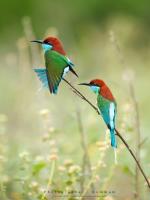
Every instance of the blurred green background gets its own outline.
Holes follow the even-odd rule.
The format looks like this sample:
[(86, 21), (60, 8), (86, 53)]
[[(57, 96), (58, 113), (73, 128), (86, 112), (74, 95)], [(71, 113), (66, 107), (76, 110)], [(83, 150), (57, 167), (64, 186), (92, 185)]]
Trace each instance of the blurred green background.
[[(148, 0), (139, 1), (141, 0), (133, 1), (126, 0), (116, 1), (101, 1), (97, 0), (91, 1), (89, 0), (85, 1), (81, 1), (77, 0), (73, 2), (66, 0), (62, 2), (55, 0), (57, 1), (46, 0), (42, 2), (38, 0), (31, 0), (23, 1), (15, 0), (10, 2), (10, 1), (0, 1), (1, 13), (0, 23), (1, 31), (1, 37), (0, 41), (3, 45), (13, 41), (17, 39), (23, 31), (21, 25), (21, 21), (24, 16), (31, 16), (35, 31), (38, 36), (42, 35), (47, 27), (52, 26), (56, 27), (59, 31), (62, 38), (66, 39), (67, 41), (71, 42), (72, 38), (80, 38), (82, 34), (89, 30), (89, 27), (94, 26), (101, 29), (105, 29), (109, 21), (113, 18), (117, 17), (118, 19), (122, 17), (126, 17), (130, 22), (130, 18), (137, 21), (134, 23), (140, 23), (141, 28), (145, 37), (143, 39), (140, 43), (145, 43), (146, 35), (148, 36), (150, 17), (149, 8), (150, 4)], [(11, 31), (11, 37), (10, 34), (10, 29)]]
[[(101, 199), (110, 200), (127, 200), (139, 199), (146, 200), (150, 197), (140, 173), (136, 174), (134, 161), (118, 139), (118, 165), (114, 166), (113, 152), (111, 148), (102, 148), (96, 143), (105, 141), (106, 128), (103, 122), (89, 106), (73, 94), (69, 87), (62, 82), (57, 96), (51, 96), (48, 91), (43, 90), (39, 92), (40, 82), (31, 68), (44, 66), (43, 55), (39, 46), (30, 44), (30, 40), (43, 38), (48, 35), (58, 36), (62, 41), (69, 57), (75, 63), (77, 72), (80, 77), (77, 81), (70, 73), (66, 77), (94, 103), (96, 103), (95, 95), (86, 88), (80, 88), (77, 84), (84, 81), (88, 81), (94, 78), (100, 78), (106, 81), (116, 97), (118, 104), (117, 126), (130, 145), (138, 155), (140, 150), (141, 162), (146, 173), (150, 178), (149, 143), (149, 123), (150, 109), (149, 105), (150, 71), (150, 25), (150, 2), (146, 0), (138, 0), (102, 1), (94, 0), (58, 1), (46, 0), (42, 1), (36, 0), (22, 0), (6, 1), (0, 0), (0, 6), (1, 10), (0, 15), (0, 111), (0, 181), (1, 189), (0, 200), (11, 199), (15, 200), (22, 199), (41, 199), (42, 188), (46, 188), (53, 158), (47, 161), (47, 156), (58, 156), (52, 188), (59, 188), (67, 192), (68, 188), (81, 190), (81, 181), (84, 176), (82, 165), (83, 155), (82, 142), (78, 111), (81, 115), (81, 119), (87, 143), (87, 148), (93, 169), (94, 182), (96, 190), (116, 190), (116, 196), (108, 194)], [(65, 164), (70, 158), (72, 161), (71, 167), (78, 165), (80, 172), (68, 174), (72, 168), (67, 168)], [(141, 150), (137, 149), (138, 127), (140, 128), (140, 136)], [(88, 173), (84, 185), (88, 184), (91, 178)], [(139, 119), (138, 123), (135, 101), (137, 100)], [(103, 164), (97, 167), (99, 162)], [(123, 185), (129, 185), (128, 189)], [(134, 95), (132, 89), (133, 85)]]

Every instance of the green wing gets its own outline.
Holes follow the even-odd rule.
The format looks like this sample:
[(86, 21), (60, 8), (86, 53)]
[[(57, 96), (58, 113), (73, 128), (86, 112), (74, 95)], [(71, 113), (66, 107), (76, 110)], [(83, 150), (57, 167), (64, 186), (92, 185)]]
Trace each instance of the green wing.
[(50, 88), (50, 93), (52, 93), (56, 94), (58, 89), (58, 87), (63, 76), (64, 70), (68, 66), (68, 62), (66, 57), (60, 54), (55, 51), (48, 51), (46, 52), (45, 53), (45, 59), (46, 71), (48, 80), (49, 90)]

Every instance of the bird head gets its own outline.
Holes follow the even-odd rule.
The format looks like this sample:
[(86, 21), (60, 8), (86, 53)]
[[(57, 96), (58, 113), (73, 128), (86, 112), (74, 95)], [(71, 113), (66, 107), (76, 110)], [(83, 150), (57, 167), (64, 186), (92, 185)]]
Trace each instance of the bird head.
[(30, 42), (35, 42), (41, 44), (44, 50), (44, 51), (51, 50), (57, 51), (59, 53), (63, 55), (66, 55), (65, 50), (64, 52), (63, 46), (61, 42), (58, 38), (54, 37), (49, 37), (45, 38), (42, 42), (42, 40), (34, 40)]
[(98, 79), (94, 79), (92, 80), (88, 83), (81, 83), (78, 85), (82, 85), (89, 86), (94, 93), (99, 94), (101, 87), (103, 87), (105, 84), (103, 80)]

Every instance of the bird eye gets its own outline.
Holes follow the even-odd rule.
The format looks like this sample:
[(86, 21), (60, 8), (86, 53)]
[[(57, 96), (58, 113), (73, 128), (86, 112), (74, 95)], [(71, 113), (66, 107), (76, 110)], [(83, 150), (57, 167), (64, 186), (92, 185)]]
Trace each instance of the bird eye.
[(97, 84), (93, 82), (91, 83), (93, 86), (97, 86)]
[(44, 44), (51, 45), (52, 45), (50, 42), (46, 41), (44, 41)]

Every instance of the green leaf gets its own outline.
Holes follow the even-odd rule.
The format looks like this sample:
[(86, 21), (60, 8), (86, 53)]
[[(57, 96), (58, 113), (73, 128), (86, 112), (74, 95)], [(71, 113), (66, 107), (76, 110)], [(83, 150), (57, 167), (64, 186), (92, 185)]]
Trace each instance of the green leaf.
[(33, 167), (32, 171), (33, 175), (38, 175), (43, 168), (45, 168), (46, 164), (45, 162), (38, 162), (40, 163), (35, 163), (37, 164), (33, 165)]
[(133, 174), (129, 167), (128, 166), (124, 166), (123, 169), (123, 170), (126, 174), (134, 176), (133, 175)]

